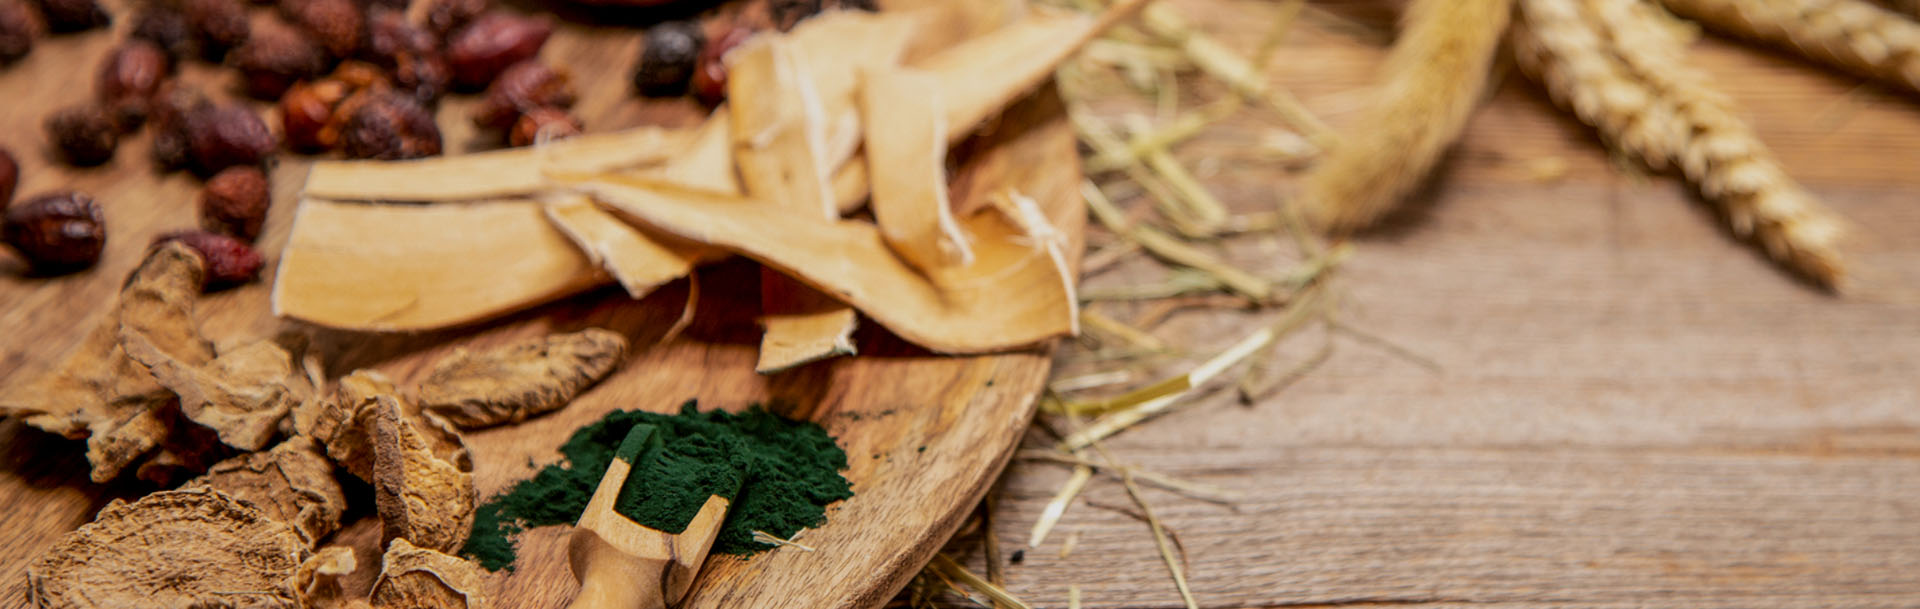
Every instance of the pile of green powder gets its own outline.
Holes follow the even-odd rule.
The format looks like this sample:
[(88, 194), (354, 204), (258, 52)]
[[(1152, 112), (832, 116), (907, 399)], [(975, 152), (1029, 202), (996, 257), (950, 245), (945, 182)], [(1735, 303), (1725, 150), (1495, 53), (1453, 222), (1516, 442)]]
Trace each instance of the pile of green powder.
[(682, 532), (710, 495), (739, 487), (711, 551), (744, 556), (773, 546), (753, 541), (754, 530), (784, 537), (824, 522), (826, 505), (853, 496), (848, 483), (838, 472), (847, 467), (846, 454), (822, 428), (812, 422), (783, 419), (756, 406), (737, 414), (720, 411), (699, 412), (689, 400), (675, 416), (638, 411), (616, 412), (575, 432), (560, 448), (563, 461), (545, 468), (479, 507), (463, 553), (492, 571), (511, 566), (516, 553), (511, 536), (528, 528), (577, 521), (627, 432), (636, 424), (655, 425), (662, 446), (640, 458), (623, 488), (615, 509), (641, 525), (670, 533)]

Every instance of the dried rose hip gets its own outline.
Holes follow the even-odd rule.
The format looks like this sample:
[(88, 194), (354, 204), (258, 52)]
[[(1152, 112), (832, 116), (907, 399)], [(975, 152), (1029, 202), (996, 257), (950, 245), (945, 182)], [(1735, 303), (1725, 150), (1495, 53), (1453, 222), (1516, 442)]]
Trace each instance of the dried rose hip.
[(95, 0), (39, 0), (42, 15), (51, 30), (57, 32), (73, 32), (86, 30), (107, 25), (111, 22), (111, 17), (103, 7)]
[(201, 197), (200, 214), (202, 225), (206, 230), (229, 235), (241, 240), (251, 242), (260, 234), (270, 203), (269, 185), (265, 173), (257, 167), (242, 166), (225, 169), (207, 181)]
[(313, 153), (332, 149), (339, 144), (338, 128), (330, 128), (335, 108), (351, 91), (350, 85), (335, 79), (324, 79), (311, 83), (303, 83), (293, 86), (281, 99), (279, 106), (283, 126), (282, 133), (288, 147), (295, 151)]
[(131, 39), (111, 51), (102, 65), (96, 83), (96, 99), (110, 110), (123, 132), (133, 130), (146, 121), (153, 98), (172, 71), (171, 59), (160, 47), (146, 40)]
[(104, 219), (100, 207), (89, 195), (73, 191), (46, 194), (8, 207), (0, 217), (0, 238), (27, 259), (36, 272), (51, 273), (66, 272), (90, 266), (99, 259), (106, 238)]
[(551, 141), (579, 135), (583, 132), (583, 124), (564, 109), (546, 107), (531, 110), (521, 115), (510, 131), (508, 141), (511, 146), (518, 147), (530, 145), (540, 141)]
[(284, 22), (269, 20), (253, 30), (245, 43), (233, 51), (232, 63), (241, 71), (248, 94), (258, 99), (268, 100), (277, 99), (296, 82), (317, 76), (327, 68), (324, 52), (306, 33)]
[(696, 97), (708, 105), (714, 105), (725, 99), (727, 84), (727, 68), (723, 61), (725, 53), (751, 37), (753, 33), (751, 29), (740, 26), (732, 26), (725, 29), (724, 33), (712, 40), (702, 51), (691, 81), (691, 86)]
[(249, 282), (255, 280), (265, 263), (259, 253), (246, 243), (228, 236), (204, 231), (182, 231), (162, 235), (153, 241), (154, 247), (170, 241), (178, 241), (197, 251), (205, 261), (203, 290), (212, 291)]
[(26, 55), (31, 51), (34, 41), (45, 34), (45, 25), (37, 11), (24, 0), (0, 0), (0, 64), (8, 63)]
[(436, 35), (445, 38), (450, 36), (458, 29), (468, 24), (491, 8), (491, 0), (433, 0), (433, 4), (427, 10), (425, 20), (427, 28)]
[(479, 89), (490, 83), (509, 66), (536, 56), (552, 32), (552, 23), (545, 19), (520, 16), (503, 12), (492, 12), (481, 16), (454, 34), (447, 45), (447, 61), (452, 72), (454, 84), (471, 89)]
[(208, 106), (185, 114), (184, 123), (189, 160), (196, 172), (203, 176), (211, 176), (229, 167), (242, 166), (258, 166), (264, 163), (276, 146), (275, 139), (263, 121), (246, 105), (232, 104)]
[(403, 53), (397, 59), (393, 74), (393, 85), (408, 94), (424, 105), (431, 106), (437, 103), (448, 87), (451, 77), (450, 69), (441, 55), (437, 53), (422, 54), (418, 55)]
[(65, 108), (52, 115), (45, 124), (50, 140), (62, 153), (67, 162), (76, 166), (93, 166), (102, 164), (111, 159), (116, 149), (120, 132), (119, 124), (105, 108), (96, 104), (82, 104)]
[(290, 20), (302, 28), (326, 53), (337, 59), (351, 57), (360, 49), (366, 28), (366, 17), (355, 0), (299, 0), (282, 4)]
[(162, 170), (180, 169), (188, 164), (189, 137), (186, 128), (186, 116), (209, 107), (211, 103), (195, 89), (176, 86), (170, 82), (162, 85), (161, 92), (156, 95), (150, 111), (150, 120), (155, 134), (151, 150), (151, 157)]
[(0, 149), (0, 210), (4, 210), (11, 200), (12, 195), (18, 183), (19, 171), (18, 165), (11, 153), (4, 149)]
[(363, 103), (354, 108), (347, 118), (341, 136), (346, 155), (350, 158), (361, 158), (387, 160), (409, 159), (438, 155), (442, 147), (441, 135), (433, 118), (419, 103), (409, 96), (390, 91), (370, 91)]
[(150, 42), (161, 48), (174, 61), (189, 59), (197, 55), (198, 45), (195, 34), (184, 13), (179, 9), (165, 3), (148, 3), (136, 17), (129, 37)]
[(245, 42), (250, 36), (250, 22), (245, 5), (239, 0), (182, 0), (182, 11), (200, 44), (203, 56), (212, 59), (220, 58), (229, 50)]
[(368, 13), (366, 43), (361, 56), (369, 61), (387, 68), (393, 68), (402, 54), (438, 54), (440, 45), (436, 36), (407, 18), (403, 11), (375, 8)]
[(543, 107), (569, 108), (575, 103), (576, 95), (566, 72), (553, 69), (537, 60), (519, 62), (505, 70), (487, 90), (481, 103), (475, 109), (472, 117), (475, 124), (483, 128), (502, 129), (510, 128), (523, 112)]
[(705, 43), (704, 33), (696, 21), (676, 21), (659, 24), (648, 29), (644, 36), (644, 48), (632, 81), (642, 95), (652, 97), (670, 97), (683, 95), (686, 91)]

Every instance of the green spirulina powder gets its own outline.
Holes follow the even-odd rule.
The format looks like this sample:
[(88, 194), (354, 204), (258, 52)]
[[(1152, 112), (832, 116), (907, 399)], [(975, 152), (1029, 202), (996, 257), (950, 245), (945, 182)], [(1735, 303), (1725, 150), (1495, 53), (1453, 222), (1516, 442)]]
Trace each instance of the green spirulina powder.
[(670, 533), (682, 533), (709, 496), (738, 488), (712, 551), (745, 556), (773, 546), (753, 541), (754, 530), (784, 537), (824, 522), (826, 505), (853, 496), (848, 483), (838, 472), (847, 467), (846, 454), (817, 423), (785, 419), (756, 406), (737, 414), (720, 411), (699, 412), (691, 400), (675, 416), (639, 411), (616, 412), (575, 432), (559, 449), (565, 459), (545, 468), (479, 507), (463, 553), (492, 571), (511, 566), (516, 553), (511, 536), (529, 528), (577, 521), (628, 431), (639, 423), (656, 426), (659, 446), (642, 454), (622, 490), (615, 509), (642, 525)]

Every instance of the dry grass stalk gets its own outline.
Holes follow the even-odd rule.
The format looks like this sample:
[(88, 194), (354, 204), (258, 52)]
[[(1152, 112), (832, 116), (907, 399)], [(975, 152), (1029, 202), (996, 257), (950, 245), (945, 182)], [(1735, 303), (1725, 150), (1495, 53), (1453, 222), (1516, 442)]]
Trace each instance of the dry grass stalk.
[(1255, 63), (1196, 29), (1171, 5), (1159, 3), (1147, 7), (1141, 14), (1141, 24), (1151, 33), (1180, 47), (1194, 64), (1210, 76), (1224, 83), (1237, 94), (1254, 101), (1266, 104), (1291, 126), (1303, 133), (1323, 147), (1330, 147), (1340, 140), (1338, 135), (1287, 91), (1271, 85)]
[(1126, 141), (1124, 151), (1112, 151), (1108, 154), (1098, 154), (1084, 162), (1086, 171), (1094, 173), (1121, 169), (1154, 153), (1165, 153), (1170, 147), (1196, 136), (1207, 127), (1238, 112), (1243, 107), (1239, 97), (1229, 97), (1180, 115), (1161, 128), (1135, 131)]
[(1069, 585), (1068, 590), (1068, 605), (1069, 609), (1081, 609), (1081, 593), (1080, 588), (1076, 585)]
[[(1187, 201), (1158, 175), (1150, 170), (1136, 158), (1120, 167), (1126, 177), (1144, 190), (1160, 212), (1180, 234), (1196, 237), (1207, 237), (1213, 235), (1214, 227), (1207, 226), (1188, 205)], [(1101, 156), (1131, 157), (1123, 140), (1102, 122), (1083, 109), (1070, 107), (1069, 116), (1081, 141)]]
[(987, 596), (995, 602), (1019, 609), (1030, 609), (1030, 605), (1012, 595), (1002, 588), (968, 570), (944, 554), (936, 554), (928, 566), (944, 577), (957, 581)]
[(1725, 213), (1735, 234), (1758, 242), (1772, 258), (1830, 289), (1839, 289), (1846, 273), (1839, 249), (1847, 223), (1789, 178), (1751, 128), (1735, 116), (1728, 101), (1705, 84), (1706, 78), (1680, 61), (1684, 50), (1670, 28), (1657, 27), (1656, 9), (1627, 0), (1520, 0), (1520, 20), (1513, 39), (1519, 66), (1535, 80), (1542, 82), (1557, 102), (1600, 131), (1611, 144), (1655, 168), (1677, 165), (1686, 178)]
[(1085, 328), (1117, 338), (1126, 343), (1140, 349), (1154, 351), (1166, 351), (1170, 349), (1165, 342), (1145, 331), (1128, 325), (1091, 309), (1082, 309), (1080, 321)]
[(1081, 190), (1089, 209), (1098, 221), (1115, 232), (1129, 237), (1155, 256), (1172, 263), (1204, 271), (1232, 290), (1256, 301), (1267, 301), (1273, 294), (1273, 282), (1235, 267), (1214, 256), (1149, 226), (1130, 222), (1091, 182), (1083, 182)]
[[(1196, 222), (1211, 234), (1228, 219), (1229, 213), (1224, 203), (1220, 202), (1188, 169), (1163, 146), (1145, 147), (1136, 152), (1137, 156), (1185, 201)], [(1144, 117), (1134, 116), (1130, 128), (1136, 134), (1152, 134), (1155, 130), (1145, 123)], [(1134, 150), (1129, 143), (1129, 152)]]
[[(1725, 33), (1792, 49), (1808, 57), (1851, 72), (1920, 91), (1920, 23), (1866, 0), (1662, 0), (1667, 7), (1679, 15)], [(1907, 1), (1909, 9), (1918, 3)]]
[(1064, 514), (1067, 509), (1092, 478), (1095, 469), (1088, 465), (1077, 465), (1068, 479), (1060, 488), (1052, 499), (1045, 505), (1041, 514), (1037, 519), (1031, 531), (1028, 542), (1028, 548), (1037, 548), (1042, 543)]
[(806, 552), (815, 552), (816, 548), (801, 544), (794, 540), (800, 535), (796, 534), (794, 538), (781, 538), (770, 533), (756, 530), (752, 532), (752, 537), (755, 542), (794, 548)]
[(1405, 11), (1405, 29), (1385, 60), (1377, 102), (1368, 106), (1357, 124), (1363, 127), (1343, 140), (1305, 179), (1299, 204), (1310, 223), (1332, 232), (1349, 232), (1374, 224), (1417, 187), (1464, 128), (1471, 111), (1480, 102), (1494, 54), (1509, 19), (1511, 0), (1460, 2), (1453, 0), (1414, 0)]
[(1061, 547), (1057, 554), (1058, 559), (1064, 560), (1069, 557), (1077, 546), (1081, 536), (1080, 532), (1076, 531), (1069, 535), (1061, 545)]
[[(1238, 494), (1223, 487), (1187, 481), (1171, 476), (1129, 465), (1120, 467), (1130, 472), (1138, 480), (1177, 493), (1205, 501), (1223, 504), (1233, 504), (1238, 498)], [(1096, 468), (1098, 473), (1119, 480), (1119, 470), (1104, 464), (1085, 458), (1083, 453), (1068, 454), (1053, 450), (1037, 449), (1023, 449), (1016, 452), (1015, 459), (1045, 461)]]
[(1067, 393), (1103, 387), (1126, 382), (1133, 378), (1133, 374), (1126, 370), (1114, 370), (1060, 379), (1051, 382), (1046, 390), (1052, 393)]
[(1150, 400), (1129, 408), (1111, 413), (1096, 420), (1090, 425), (1071, 434), (1060, 442), (1061, 448), (1068, 451), (1078, 450), (1154, 416), (1165, 413), (1180, 403), (1180, 399), (1249, 356), (1275, 338), (1272, 328), (1261, 328), (1239, 342), (1197, 366), (1185, 375), (1189, 389)]

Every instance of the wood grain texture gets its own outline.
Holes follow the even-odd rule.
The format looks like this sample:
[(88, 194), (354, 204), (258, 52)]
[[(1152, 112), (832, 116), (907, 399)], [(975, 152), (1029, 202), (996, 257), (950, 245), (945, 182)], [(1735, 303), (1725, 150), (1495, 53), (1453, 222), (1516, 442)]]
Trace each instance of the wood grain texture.
[[(848, 450), (855, 497), (831, 506), (827, 525), (806, 532), (813, 554), (783, 548), (753, 558), (714, 557), (683, 607), (872, 607), (891, 597), (963, 520), (1000, 470), (1033, 413), (1034, 399), (1050, 368), (1050, 345), (983, 357), (936, 357), (874, 328), (855, 334), (861, 357), (832, 360), (773, 375), (755, 375), (758, 267), (737, 260), (698, 273), (701, 307), (687, 331), (663, 345), (661, 335), (680, 315), (691, 284), (679, 280), (636, 302), (611, 286), (479, 326), (421, 334), (378, 335), (307, 328), (327, 370), (336, 375), (362, 367), (376, 367), (404, 384), (420, 378), (440, 354), (455, 346), (482, 347), (542, 333), (601, 326), (628, 336), (638, 353), (622, 368), (564, 410), (524, 423), (470, 434), (479, 493), (489, 497), (558, 457), (553, 449), (575, 429), (616, 409), (670, 410), (695, 397), (707, 407), (738, 409), (761, 402), (784, 415), (818, 421)], [(29, 104), (10, 104), (0, 112), (0, 131), (22, 162), (25, 193), (67, 186), (92, 191), (107, 209), (109, 248), (98, 269), (55, 279), (25, 278), (19, 261), (0, 257), (0, 386), (28, 379), (44, 370), (94, 323), (154, 233), (194, 225), (197, 183), (186, 175), (155, 176), (145, 159), (148, 135), (124, 142), (115, 165), (82, 171), (52, 167), (38, 124), (47, 109), (84, 99), (85, 87), (68, 87)], [(0, 607), (24, 607), (24, 570), (39, 553), (114, 497), (136, 496), (152, 489), (138, 482), (88, 485), (80, 446), (10, 421), (0, 422), (0, 510), (10, 516), (0, 527)], [(970, 142), (956, 177), (1034, 194), (1078, 247), (1082, 221), (1072, 139), (1057, 99), (1043, 93), (1019, 104), (992, 133)], [(626, 75), (640, 42), (636, 30), (566, 24), (543, 56), (570, 69), (585, 87), (577, 110), (594, 130), (641, 124), (685, 125), (702, 114), (689, 104), (643, 106), (629, 94)], [(516, 571), (494, 575), (489, 595), (499, 607), (560, 607), (575, 591), (564, 557), (566, 526), (529, 532)], [(111, 33), (97, 32), (45, 40), (28, 60), (0, 72), (0, 91), (23, 97), (89, 65), (112, 41)], [(201, 326), (221, 345), (291, 325), (268, 315), (267, 285), (260, 283), (206, 297), (200, 303)], [(276, 205), (260, 245), (271, 261), (284, 243), (306, 160), (284, 156), (273, 174)], [(353, 547), (362, 566), (348, 584), (364, 591), (377, 571), (379, 530), (368, 497), (349, 516), (361, 516), (328, 542)], [(438, 114), (451, 149), (461, 150), (477, 139), (465, 119), (472, 97), (446, 102)], [(227, 90), (233, 78), (206, 66), (189, 66), (187, 79)]]

